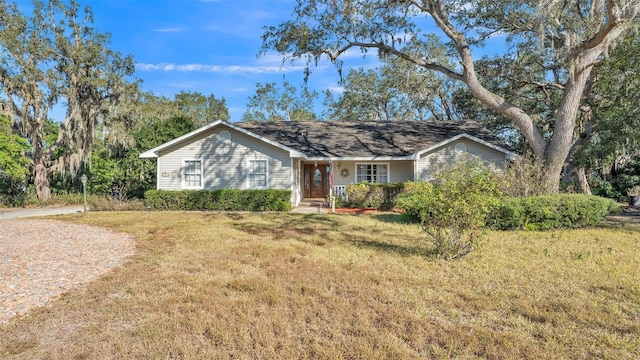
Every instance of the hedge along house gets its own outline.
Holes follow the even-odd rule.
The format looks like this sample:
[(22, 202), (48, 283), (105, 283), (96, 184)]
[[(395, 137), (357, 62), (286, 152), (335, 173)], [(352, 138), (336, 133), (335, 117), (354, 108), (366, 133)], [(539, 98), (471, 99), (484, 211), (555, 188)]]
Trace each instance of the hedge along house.
[(403, 121), (383, 122), (337, 122), (333, 121), (238, 123), (215, 121), (205, 126), (145, 152), (139, 157), (157, 159), (157, 190), (213, 189), (272, 189), (291, 190), (293, 207), (304, 200), (326, 198), (329, 193), (329, 169), (332, 162), (334, 195), (344, 196), (346, 185), (361, 182), (376, 182), (380, 183), (430, 180), (441, 166), (471, 155), (501, 167), (509, 160), (517, 156), (504, 143), (474, 122)]

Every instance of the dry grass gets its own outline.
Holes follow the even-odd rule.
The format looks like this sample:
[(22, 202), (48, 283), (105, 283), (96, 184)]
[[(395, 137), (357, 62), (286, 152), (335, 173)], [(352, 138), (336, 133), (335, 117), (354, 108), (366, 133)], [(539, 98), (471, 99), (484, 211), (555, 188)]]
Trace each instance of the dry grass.
[(393, 215), (373, 216), (346, 216), (283, 214), (230, 214), (153, 212), (149, 213), (91, 213), (84, 216), (66, 217), (70, 221), (102, 226), (129, 233), (136, 237), (139, 252), (126, 266), (82, 288), (67, 293), (52, 304), (0, 328), (0, 356), (31, 359), (136, 358), (169, 359), (217, 358), (252, 359), (288, 358), (357, 359), (478, 358), (505, 359), (518, 358), (631, 359), (640, 357), (640, 230), (631, 227), (545, 232), (490, 233), (483, 247), (463, 259), (449, 262), (432, 259), (418, 226), (395, 223)]

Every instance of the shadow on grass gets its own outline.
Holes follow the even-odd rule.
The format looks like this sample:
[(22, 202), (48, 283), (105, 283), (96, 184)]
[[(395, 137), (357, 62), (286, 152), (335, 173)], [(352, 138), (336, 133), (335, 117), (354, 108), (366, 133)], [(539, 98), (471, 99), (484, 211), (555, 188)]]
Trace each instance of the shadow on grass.
[(622, 215), (609, 215), (604, 218), (601, 222), (596, 225), (597, 228), (601, 228), (615, 230), (623, 230), (631, 232), (640, 232), (640, 217), (634, 218)]
[[(307, 235), (322, 235), (329, 231), (338, 230), (340, 223), (337, 218), (328, 215), (306, 214), (294, 214), (283, 216), (276, 214), (265, 214), (263, 219), (269, 219), (268, 223), (261, 222), (245, 221), (232, 224), (233, 227), (241, 231), (252, 235), (273, 236), (277, 238), (290, 238), (296, 233)], [(234, 217), (229, 217), (233, 220), (244, 220), (244, 218)]]
[(375, 241), (367, 240), (351, 240), (355, 245), (372, 249), (377, 250), (388, 253), (395, 253), (402, 256), (420, 256), (428, 258), (435, 258), (436, 254), (434, 250), (426, 247), (420, 246), (411, 246), (392, 244), (384, 242)]
[[(247, 234), (265, 239), (270, 238), (276, 240), (290, 239), (315, 245), (323, 246), (329, 243), (343, 243), (362, 248), (366, 248), (382, 252), (393, 253), (403, 256), (421, 256), (429, 258), (434, 256), (433, 250), (427, 246), (426, 242), (417, 239), (413, 244), (397, 244), (368, 238), (362, 234), (370, 234), (373, 229), (369, 227), (365, 227), (358, 225), (349, 225), (343, 216), (310, 214), (290, 214), (284, 217), (277, 214), (266, 214), (262, 219), (268, 221), (252, 221), (247, 217), (229, 216), (234, 222), (231, 226)], [(412, 223), (401, 214), (379, 214), (370, 217), (378, 221), (399, 224)]]
[(377, 220), (382, 222), (398, 224), (416, 224), (419, 222), (414, 221), (409, 215), (402, 213), (385, 213), (383, 214), (379, 214), (371, 216)]

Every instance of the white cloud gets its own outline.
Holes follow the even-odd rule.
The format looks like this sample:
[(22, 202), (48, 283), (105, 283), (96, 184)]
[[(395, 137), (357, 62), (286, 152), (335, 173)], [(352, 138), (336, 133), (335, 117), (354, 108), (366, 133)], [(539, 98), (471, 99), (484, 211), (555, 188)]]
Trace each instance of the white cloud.
[(136, 68), (141, 71), (161, 71), (170, 72), (174, 71), (183, 72), (205, 72), (225, 74), (237, 74), (241, 73), (250, 74), (273, 74), (295, 72), (303, 71), (304, 66), (259, 66), (231, 65), (227, 66), (200, 64), (183, 64), (163, 63), (157, 64), (137, 63)]
[(180, 27), (169, 27), (167, 28), (159, 28), (152, 30), (155, 32), (163, 32), (167, 33), (172, 32), (172, 33), (179, 32), (183, 32), (184, 30), (184, 28)]
[(175, 82), (173, 83), (168, 83), (168, 85), (175, 88), (186, 89), (191, 89), (200, 87), (198, 82)]
[(344, 93), (344, 87), (340, 86), (334, 86), (332, 87), (328, 87), (327, 90), (332, 91), (330, 92), (340, 94)]

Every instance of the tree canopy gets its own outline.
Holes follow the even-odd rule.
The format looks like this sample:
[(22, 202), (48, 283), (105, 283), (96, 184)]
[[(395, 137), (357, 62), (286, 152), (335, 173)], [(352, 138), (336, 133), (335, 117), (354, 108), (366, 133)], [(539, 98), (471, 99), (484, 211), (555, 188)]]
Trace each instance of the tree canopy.
[[(77, 173), (81, 165), (90, 155), (96, 124), (106, 115), (113, 104), (118, 102), (120, 94), (126, 85), (126, 77), (132, 74), (134, 68), (132, 58), (108, 49), (109, 35), (92, 28), (92, 14), (89, 8), (81, 9), (76, 1), (36, 0), (31, 16), (22, 14), (15, 3), (0, 1), (0, 90), (6, 99), (12, 120), (20, 136), (26, 138), (32, 149), (27, 154), (34, 173), (34, 182), (39, 199), (47, 200), (50, 195), (50, 174), (56, 170)], [(49, 111), (58, 103), (65, 103), (67, 110), (65, 119), (60, 123), (58, 137), (52, 145), (45, 142), (43, 129), (49, 118)], [(52, 156), (57, 150), (59, 155), (54, 163)]]
[[(547, 174), (547, 186), (550, 192), (558, 191), (561, 172), (575, 140), (576, 120), (579, 107), (595, 64), (605, 60), (611, 46), (632, 27), (640, 7), (639, 0), (582, 0), (490, 1), (401, 0), (397, 1), (297, 0), (290, 20), (267, 28), (263, 36), (263, 52), (273, 49), (282, 54), (284, 61), (303, 57), (311, 67), (321, 56), (326, 56), (341, 68), (343, 55), (354, 48), (365, 52), (376, 49), (380, 57), (397, 57), (465, 84), (471, 95), (483, 105), (508, 119), (521, 134), (536, 156), (544, 161)], [(526, 80), (534, 86), (561, 89), (560, 97), (552, 100), (553, 125), (551, 129), (540, 128), (538, 114), (530, 112), (514, 98), (511, 102), (502, 92), (490, 90), (483, 78), (479, 77), (473, 52), (494, 36), (504, 36), (508, 48), (508, 52), (515, 60), (535, 63), (542, 69), (541, 76)]]
[(256, 94), (250, 97), (247, 109), (242, 118), (243, 121), (299, 121), (316, 120), (317, 117), (313, 110), (313, 100), (318, 97), (317, 91), (309, 91), (306, 87), (302, 86), (299, 90), (287, 81), (284, 81), (281, 87), (274, 83), (256, 84)]
[(28, 174), (28, 160), (25, 155), (29, 148), (27, 140), (12, 133), (11, 122), (9, 118), (5, 116), (0, 116), (0, 177), (7, 177), (12, 180), (21, 181), (25, 180)]
[(338, 120), (358, 121), (425, 120), (431, 119), (440, 120), (455, 120), (460, 118), (450, 101), (451, 93), (457, 86), (450, 79), (438, 74), (397, 58), (385, 58), (382, 67), (370, 69), (359, 68), (350, 70), (341, 83), (343, 91), (336, 96), (329, 90), (325, 90), (325, 105), (327, 109), (329, 119)]
[(190, 92), (182, 91), (175, 95), (174, 101), (182, 116), (190, 117), (193, 120), (196, 127), (200, 127), (217, 120), (229, 120), (229, 114), (225, 98), (217, 99), (214, 94), (206, 96), (198, 92)]

